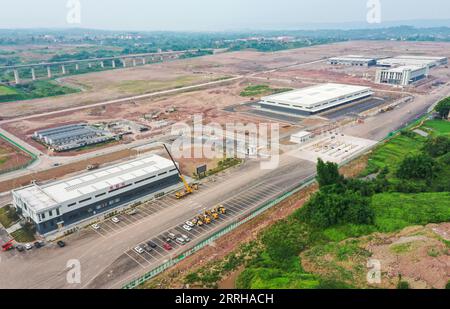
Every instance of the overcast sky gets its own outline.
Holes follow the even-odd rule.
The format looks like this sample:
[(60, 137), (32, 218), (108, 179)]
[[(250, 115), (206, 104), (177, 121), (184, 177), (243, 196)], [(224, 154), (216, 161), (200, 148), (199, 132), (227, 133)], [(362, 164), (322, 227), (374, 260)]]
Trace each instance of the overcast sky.
[[(278, 29), (292, 27), (303, 24), (316, 23), (365, 22), (367, 13), (367, 0), (159, 0), (78, 0), (81, 4), (81, 24), (67, 24), (68, 9), (66, 7), (67, 3), (75, 0), (0, 0), (0, 28), (24, 28), (47, 27), (55, 28), (70, 27), (76, 27), (119, 30), (209, 30), (262, 29)], [(382, 22), (402, 20), (429, 19), (450, 19), (450, 0), (380, 0)]]

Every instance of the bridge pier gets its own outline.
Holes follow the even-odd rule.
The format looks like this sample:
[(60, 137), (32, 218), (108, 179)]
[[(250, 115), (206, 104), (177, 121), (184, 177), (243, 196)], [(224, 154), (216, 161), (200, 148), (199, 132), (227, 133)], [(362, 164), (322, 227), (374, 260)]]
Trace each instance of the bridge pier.
[(48, 78), (52, 78), (52, 76), (51, 67), (49, 66), (47, 66), (47, 74)]
[(114, 59), (112, 61), (112, 68), (116, 68), (116, 63)]
[(20, 78), (19, 73), (17, 69), (15, 69), (13, 70), (14, 74), (15, 82), (16, 84), (20, 84)]
[(136, 60), (137, 59), (133, 58), (133, 67), (136, 67), (137, 63), (136, 64)]
[(79, 69), (79, 64), (77, 64), (79, 63), (75, 64), (75, 70), (78, 71)]
[(31, 74), (33, 82), (34, 81), (36, 80), (35, 68), (33, 66), (31, 69)]
[(142, 58), (142, 64), (145, 65), (146, 63), (146, 58)]
[(88, 67), (91, 68), (92, 68), (92, 63), (88, 63)]
[(100, 63), (101, 68), (104, 68), (104, 62), (102, 60)]
[(124, 68), (127, 66), (126, 61), (125, 59), (122, 59), (122, 64)]
[(62, 65), (61, 68), (62, 74), (65, 75), (66, 74), (66, 70), (65, 65)]

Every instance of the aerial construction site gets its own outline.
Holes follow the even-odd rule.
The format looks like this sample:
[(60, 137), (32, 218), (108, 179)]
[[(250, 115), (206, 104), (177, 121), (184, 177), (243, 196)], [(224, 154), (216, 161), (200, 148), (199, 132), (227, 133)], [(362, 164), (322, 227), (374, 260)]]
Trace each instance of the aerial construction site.
[[(20, 219), (10, 226), (1, 229), (0, 240), (11, 245), (2, 254), (0, 288), (73, 288), (66, 278), (66, 260), (77, 259), (82, 264), (81, 283), (75, 288), (112, 288), (135, 287), (159, 275), (183, 260), (208, 249), (208, 245), (227, 238), (229, 234), (313, 183), (318, 159), (344, 166), (366, 155), (390, 134), (432, 110), (436, 102), (450, 95), (449, 43), (390, 41), (348, 41), (266, 53), (252, 50), (236, 51), (216, 50), (211, 54), (190, 58), (179, 58), (97, 72), (59, 77), (57, 83), (80, 88), (78, 92), (66, 95), (0, 103), (0, 154), (0, 204), (15, 209)], [(32, 226), (33, 234), (20, 238), (28, 225)], [(231, 131), (229, 124), (243, 126), (243, 132)], [(177, 154), (178, 146), (186, 144), (184, 155)], [(195, 128), (201, 118), (200, 132)], [(39, 249), (29, 247), (39, 243)]]

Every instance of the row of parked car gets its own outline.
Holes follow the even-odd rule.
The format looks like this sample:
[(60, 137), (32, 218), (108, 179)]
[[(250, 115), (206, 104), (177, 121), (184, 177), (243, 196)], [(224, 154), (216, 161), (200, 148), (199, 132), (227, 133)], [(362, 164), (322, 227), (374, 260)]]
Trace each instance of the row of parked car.
[[(26, 250), (30, 250), (34, 248), (38, 249), (44, 246), (45, 246), (45, 242), (41, 240), (40, 240), (33, 243), (28, 243), (23, 245), (19, 244), (15, 246), (16, 250), (17, 250), (20, 252), (22, 252)], [(66, 246), (66, 244), (65, 242), (60, 240), (60, 241), (57, 242), (58, 247), (60, 247), (61, 248)]]
[[(183, 245), (191, 241), (191, 239), (186, 235), (182, 234), (176, 235), (173, 233), (168, 233), (164, 245), (163, 243), (163, 248), (168, 251), (171, 251), (173, 248), (171, 244), (173, 242), (175, 242), (181, 245)], [(145, 252), (150, 252), (154, 250), (157, 246), (156, 244), (151, 241), (148, 242), (148, 243), (140, 245), (134, 248), (134, 251), (138, 253), (138, 254), (142, 254)]]

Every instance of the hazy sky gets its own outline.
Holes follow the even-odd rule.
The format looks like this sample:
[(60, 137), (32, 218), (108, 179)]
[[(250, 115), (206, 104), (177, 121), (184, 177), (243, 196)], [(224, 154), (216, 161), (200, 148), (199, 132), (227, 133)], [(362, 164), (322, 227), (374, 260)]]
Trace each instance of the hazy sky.
[[(368, 0), (159, 0), (78, 0), (81, 4), (81, 24), (67, 24), (67, 18), (68, 10), (65, 5), (72, 0), (0, 0), (0, 28), (65, 27), (77, 27), (122, 30), (228, 30), (249, 28), (253, 29), (264, 28), (285, 28), (307, 23), (326, 23), (359, 22), (365, 21), (368, 9), (366, 7)], [(421, 19), (450, 19), (450, 0), (380, 0), (382, 21)]]

